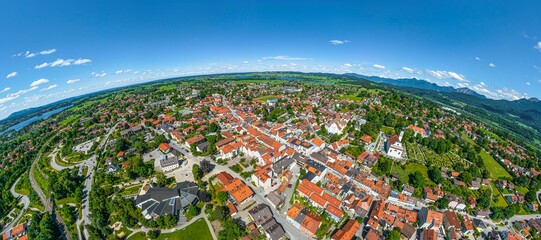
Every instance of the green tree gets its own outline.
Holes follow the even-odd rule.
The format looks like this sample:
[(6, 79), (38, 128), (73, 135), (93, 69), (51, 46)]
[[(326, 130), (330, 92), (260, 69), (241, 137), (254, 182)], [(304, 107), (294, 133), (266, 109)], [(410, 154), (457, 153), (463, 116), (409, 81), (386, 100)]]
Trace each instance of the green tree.
[(160, 171), (159, 170), (156, 174), (156, 181), (157, 185), (161, 187), (165, 187), (167, 183), (167, 179), (164, 173)]
[(194, 179), (195, 181), (196, 179), (196, 181), (201, 179), (203, 175), (203, 172), (198, 164), (194, 164), (192, 167), (192, 171)]
[(222, 203), (226, 202), (228, 198), (227, 193), (225, 191), (221, 191), (220, 193), (219, 191), (216, 197), (219, 202)]
[(413, 173), (409, 174), (409, 182), (412, 186), (416, 188), (423, 187), (425, 186), (425, 179), (423, 175), (420, 171), (416, 171)]
[(392, 229), (394, 230), (389, 231), (386, 236), (386, 239), (391, 240), (399, 240), (401, 239), (400, 230), (400, 229), (396, 227), (394, 228)]

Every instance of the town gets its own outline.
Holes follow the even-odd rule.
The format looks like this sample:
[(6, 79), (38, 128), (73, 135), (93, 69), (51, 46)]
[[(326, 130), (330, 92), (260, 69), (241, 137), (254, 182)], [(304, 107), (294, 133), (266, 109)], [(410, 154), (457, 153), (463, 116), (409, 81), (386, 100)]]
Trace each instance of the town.
[[(3, 239), (25, 239), (38, 236), (48, 221), (41, 212), (51, 212), (64, 228), (62, 236), (69, 239), (162, 239), (181, 234), (199, 236), (192, 239), (328, 239), (339, 240), (362, 239), (523, 239), (541, 237), (541, 223), (538, 196), (541, 180), (535, 154), (511, 138), (498, 134), (490, 127), (456, 109), (436, 105), (393, 90), (369, 85), (358, 85), (317, 76), (291, 74), (276, 80), (261, 80), (259, 75), (224, 75), (137, 86), (90, 98), (75, 104), (67, 110), (33, 127), (42, 133), (46, 147), (36, 146), (35, 140), (25, 138), (17, 149), (8, 149), (10, 162), (14, 162), (25, 151), (39, 151), (28, 174), (13, 184), (12, 193), (23, 202), (4, 218)], [(4, 163), (2, 168), (9, 169), (11, 165)]]

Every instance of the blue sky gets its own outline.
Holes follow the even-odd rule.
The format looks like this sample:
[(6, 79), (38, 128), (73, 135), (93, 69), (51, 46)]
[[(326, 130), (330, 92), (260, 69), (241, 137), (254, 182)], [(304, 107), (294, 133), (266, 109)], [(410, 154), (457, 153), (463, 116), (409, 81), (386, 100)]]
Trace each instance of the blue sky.
[(541, 18), (539, 1), (517, 4), (506, 1), (340, 1), (143, 1), (66, 1), (2, 1), (0, 7), (0, 118), (6, 117), (12, 112), (49, 103), (65, 98), (108, 88), (127, 85), (168, 77), (212, 73), (250, 71), (285, 70), (340, 73), (351, 72), (395, 78), (412, 77), (429, 80), (438, 84), (470, 88), (491, 98), (512, 100), (527, 97), (541, 97)]

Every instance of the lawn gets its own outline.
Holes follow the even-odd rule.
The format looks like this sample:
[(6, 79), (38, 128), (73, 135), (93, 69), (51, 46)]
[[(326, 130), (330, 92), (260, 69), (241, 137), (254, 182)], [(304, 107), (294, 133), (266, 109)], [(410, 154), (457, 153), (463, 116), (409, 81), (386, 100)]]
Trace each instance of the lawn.
[(257, 98), (255, 98), (263, 101), (266, 101), (271, 99), (275, 99), (276, 98), (277, 100), (278, 96), (276, 95), (263, 95), (265, 96), (261, 96)]
[(395, 132), (394, 128), (386, 126), (383, 126), (381, 129), (381, 131), (387, 134), (394, 134)]
[(399, 180), (403, 183), (407, 183), (409, 179), (409, 174), (414, 172), (416, 171), (420, 171), (426, 179), (427, 177), (428, 179), (427, 167), (424, 165), (412, 162), (408, 162), (406, 165), (405, 169), (402, 169), (402, 167), (398, 165), (394, 164), (393, 165), (391, 170), (391, 174), (396, 173), (398, 174)]
[(344, 95), (339, 98), (341, 99), (345, 99), (353, 101), (361, 101), (363, 98), (357, 96), (357, 94), (352, 94), (354, 95)]
[(142, 184), (138, 184), (138, 185), (127, 187), (123, 189), (120, 193), (121, 196), (125, 196), (135, 194), (137, 194), (142, 186)]
[[(204, 219), (199, 219), (185, 228), (171, 233), (166, 233), (162, 234), (156, 239), (163, 240), (167, 239), (172, 240), (203, 240), (212, 239), (212, 234), (211, 236), (210, 230)], [(137, 233), (127, 239), (132, 240), (146, 240), (147, 238), (141, 233)]]
[(61, 121), (60, 124), (64, 126), (72, 123), (82, 117), (80, 116), (82, 115), (76, 114)]
[(488, 171), (491, 177), (491, 178), (496, 179), (507, 178), (511, 179), (511, 175), (496, 161), (493, 157), (483, 150), (480, 154), (484, 164)]
[(519, 192), (523, 194), (525, 194), (530, 191), (527, 189), (527, 188), (519, 186), (515, 186), (515, 189)]
[(495, 207), (507, 207), (508, 205), (506, 201), (503, 196), (491, 180), (491, 183), (490, 183), (493, 193), (493, 203)]

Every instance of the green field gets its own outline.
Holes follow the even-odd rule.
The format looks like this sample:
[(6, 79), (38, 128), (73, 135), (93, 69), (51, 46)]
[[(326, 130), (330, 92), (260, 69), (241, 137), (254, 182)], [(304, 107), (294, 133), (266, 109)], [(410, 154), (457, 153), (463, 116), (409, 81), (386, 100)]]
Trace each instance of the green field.
[(265, 96), (261, 96), (255, 99), (257, 99), (262, 101), (266, 101), (272, 99), (278, 98), (278, 95), (263, 95)]
[(60, 122), (61, 125), (65, 125), (64, 126), (72, 123), (82, 117), (80, 116), (82, 115), (77, 114), (76, 115), (70, 116), (71, 117), (65, 119)]
[(124, 188), (120, 193), (121, 196), (125, 196), (134, 194), (138, 193), (140, 189), (142, 186), (142, 184), (137, 184), (139, 185), (136, 185)]
[(339, 97), (341, 98), (339, 99), (343, 99), (341, 100), (345, 99), (355, 101), (361, 101), (362, 99), (363, 98), (356, 96), (358, 95), (344, 95)]
[[(162, 234), (156, 239), (161, 240), (169, 239), (167, 240), (203, 240), (212, 239), (212, 235), (211, 235), (209, 227), (206, 223), (204, 219), (200, 219), (185, 228), (171, 233), (166, 233)], [(132, 240), (148, 240), (143, 234), (139, 232), (127, 239)]]
[(381, 129), (381, 131), (387, 134), (394, 134), (395, 132), (394, 128), (386, 126), (383, 126)]
[(412, 162), (408, 162), (406, 165), (405, 170), (404, 168), (403, 170), (401, 166), (395, 164), (393, 165), (391, 170), (391, 174), (395, 173), (398, 174), (399, 180), (403, 183), (407, 183), (409, 180), (409, 175), (410, 173), (414, 173), (416, 171), (420, 171), (423, 175), (424, 177), (428, 179), (428, 170), (426, 166), (424, 165)]
[(517, 186), (515, 186), (515, 189), (519, 192), (523, 194), (525, 194), (530, 191), (525, 187)]
[(496, 161), (493, 157), (483, 150), (480, 154), (484, 164), (488, 171), (491, 177), (491, 178), (496, 179), (507, 178), (511, 179), (511, 175)]
[(497, 188), (492, 181), (491, 181), (490, 185), (492, 189), (493, 193), (493, 205), (496, 207), (507, 207), (508, 205), (506, 201), (501, 193)]

